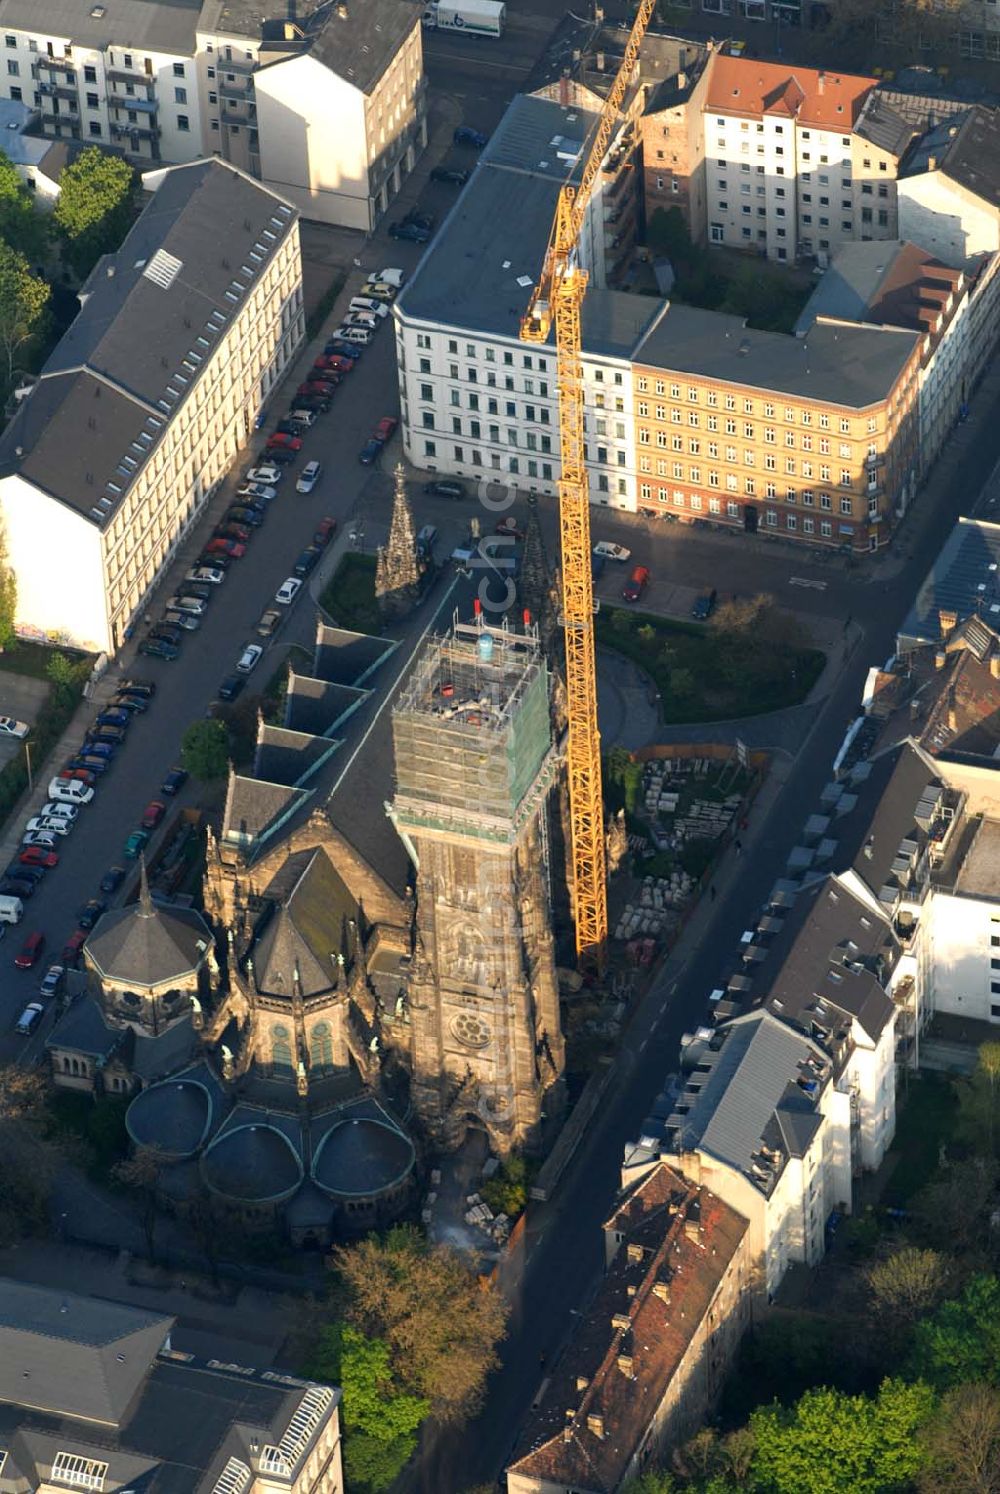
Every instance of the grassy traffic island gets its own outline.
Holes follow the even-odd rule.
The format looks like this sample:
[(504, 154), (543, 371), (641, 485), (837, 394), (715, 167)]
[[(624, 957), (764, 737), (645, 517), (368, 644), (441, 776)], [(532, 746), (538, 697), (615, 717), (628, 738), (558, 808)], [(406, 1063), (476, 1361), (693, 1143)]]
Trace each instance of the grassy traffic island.
[(649, 674), (659, 691), (664, 723), (675, 724), (740, 719), (800, 704), (806, 698), (822, 672), (826, 659), (793, 617), (777, 608), (770, 597), (764, 595), (722, 603), (707, 625), (692, 624), (620, 609), (600, 610), (596, 622), (597, 645), (625, 655)]
[(379, 635), (383, 625), (375, 595), (376, 555), (348, 551), (342, 557), (332, 577), (320, 597), (320, 606), (339, 627), (358, 632)]

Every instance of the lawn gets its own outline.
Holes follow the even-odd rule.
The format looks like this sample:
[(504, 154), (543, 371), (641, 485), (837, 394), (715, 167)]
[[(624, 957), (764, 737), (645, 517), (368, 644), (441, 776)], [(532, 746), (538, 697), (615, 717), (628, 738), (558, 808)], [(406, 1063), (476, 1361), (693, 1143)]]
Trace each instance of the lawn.
[(664, 723), (673, 724), (739, 719), (799, 704), (804, 700), (824, 668), (825, 655), (785, 629), (759, 627), (726, 631), (620, 610), (600, 611), (596, 623), (597, 644), (625, 655), (650, 673), (660, 693)]
[(382, 628), (382, 620), (375, 597), (376, 556), (348, 551), (342, 558), (333, 576), (320, 598), (320, 605), (339, 627), (359, 632), (380, 635)]
[(896, 1127), (891, 1153), (897, 1158), (886, 1187), (883, 1202), (891, 1206), (902, 1207), (927, 1184), (938, 1170), (941, 1145), (950, 1143), (958, 1116), (958, 1102), (954, 1086), (947, 1078), (928, 1074), (920, 1076), (907, 1075), (907, 1088), (899, 1093)]

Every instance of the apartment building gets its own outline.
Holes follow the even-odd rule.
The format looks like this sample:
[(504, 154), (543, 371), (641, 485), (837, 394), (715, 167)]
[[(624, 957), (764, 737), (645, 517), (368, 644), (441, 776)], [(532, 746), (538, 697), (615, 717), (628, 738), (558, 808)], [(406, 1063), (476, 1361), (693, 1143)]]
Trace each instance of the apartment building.
[(372, 0), (363, 7), (327, 4), (300, 19), (286, 17), (285, 8), (206, 0), (200, 7), (163, 0), (125, 0), (73, 10), (29, 0), (0, 0), (0, 25), (7, 71), (0, 65), (0, 96), (37, 108), (44, 133), (55, 138), (115, 146), (139, 164), (182, 163), (214, 155), (263, 180), (314, 219), (370, 230), (427, 144), (420, 16), (405, 0)]
[(752, 1270), (746, 1219), (704, 1187), (695, 1185), (662, 1162), (630, 1189), (604, 1227), (607, 1271), (593, 1302), (575, 1320), (572, 1333), (556, 1364), (541, 1404), (530, 1414), (505, 1473), (508, 1494), (617, 1494), (650, 1463), (694, 1432), (715, 1404), (750, 1319)]
[[(172, 1317), (110, 1301), (4, 1279), (0, 1283), (0, 1393), (4, 1423), (0, 1438), (0, 1488), (40, 1494), (112, 1490), (164, 1484), (183, 1494), (343, 1494), (338, 1389), (272, 1371), (230, 1363), (228, 1343), (222, 1359), (176, 1351), (171, 1347)], [(196, 1406), (197, 1436), (189, 1433)]]
[(977, 105), (963, 113), (953, 114), (922, 136), (917, 148), (909, 156), (899, 184), (899, 233), (949, 264), (960, 268), (972, 255), (995, 253), (1000, 247), (1000, 113)]
[(1000, 335), (1000, 253), (983, 254), (954, 268), (913, 243), (899, 241), (891, 243), (856, 243), (842, 246), (803, 310), (795, 330), (803, 336), (819, 317), (908, 329), (918, 333), (921, 340), (918, 380), (920, 471), (925, 472), (934, 461), (951, 430), (966, 411), (976, 385)]
[(82, 307), (0, 440), (0, 499), (11, 563), (18, 580), (18, 629), (24, 636), (54, 638), (113, 655), (145, 611), (151, 591), (213, 491), (251, 435), (255, 417), (304, 336), (298, 218), (294, 208), (230, 166), (208, 161), (162, 172), (154, 194), (117, 253), (101, 259), (81, 292)]
[[(556, 495), (558, 475), (558, 419), (554, 345), (539, 348), (519, 342), (520, 320), (541, 265), (561, 183), (580, 167), (580, 154), (595, 115), (548, 99), (520, 96), (513, 101), (468, 184), (394, 307), (404, 446), (415, 466), (474, 479), (504, 480), (527, 492)], [(635, 447), (631, 355), (638, 339), (663, 311), (658, 301), (597, 287), (588, 292), (583, 311), (583, 368), (587, 408), (587, 466), (592, 502), (635, 510)], [(601, 257), (615, 226), (605, 224), (603, 195), (591, 201), (581, 237), (582, 259), (589, 271)]]
[(640, 511), (716, 523), (859, 551), (881, 548), (913, 493), (917, 472), (919, 337), (913, 332), (817, 321), (802, 338), (750, 330), (740, 318), (678, 305), (670, 307), (636, 346), (632, 361)]
[(814, 255), (822, 265), (840, 243), (853, 240), (893, 238), (897, 230), (895, 184), (899, 163), (916, 133), (876, 92), (877, 79), (731, 56), (717, 49), (702, 63), (697, 57), (666, 84), (651, 88), (642, 124), (647, 214), (657, 207), (681, 209), (694, 240), (748, 250), (782, 262)]

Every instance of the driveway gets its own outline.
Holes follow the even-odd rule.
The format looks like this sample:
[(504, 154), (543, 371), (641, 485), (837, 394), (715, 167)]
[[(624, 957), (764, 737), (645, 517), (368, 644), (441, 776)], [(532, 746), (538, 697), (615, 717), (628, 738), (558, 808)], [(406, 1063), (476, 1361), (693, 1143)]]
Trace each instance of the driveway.
[[(33, 725), (41, 708), (47, 699), (51, 686), (48, 681), (4, 670), (0, 660), (0, 715), (10, 716)], [(24, 743), (8, 737), (0, 737), (0, 769), (24, 751)]]

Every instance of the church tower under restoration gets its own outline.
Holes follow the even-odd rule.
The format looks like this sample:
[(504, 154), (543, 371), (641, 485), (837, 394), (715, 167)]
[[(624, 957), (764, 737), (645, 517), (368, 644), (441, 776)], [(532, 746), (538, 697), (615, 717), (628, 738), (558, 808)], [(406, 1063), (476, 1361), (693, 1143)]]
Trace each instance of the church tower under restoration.
[(455, 622), (449, 635), (427, 641), (392, 715), (397, 789), (389, 811), (416, 867), (416, 938), (409, 988), (409, 1030), (413, 1104), (431, 1141), (447, 1149), (459, 1145), (470, 1125), (484, 1128), (497, 1151), (537, 1144), (544, 1106), (560, 1103), (564, 1056), (549, 906), (546, 797), (557, 773), (551, 739), (548, 670), (536, 632), (486, 627), (480, 618), (474, 625)]

